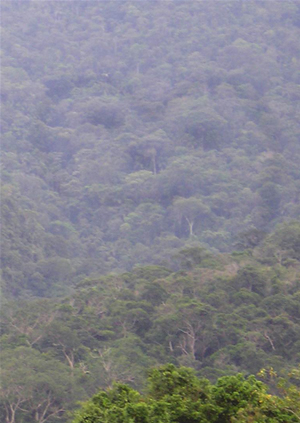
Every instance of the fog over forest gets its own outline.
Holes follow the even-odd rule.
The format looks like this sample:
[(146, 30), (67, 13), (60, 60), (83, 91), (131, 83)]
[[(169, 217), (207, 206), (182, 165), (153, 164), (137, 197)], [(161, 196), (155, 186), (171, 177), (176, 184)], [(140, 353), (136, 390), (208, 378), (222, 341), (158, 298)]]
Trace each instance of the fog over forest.
[[(1, 119), (2, 186), (1, 191), (2, 232), (1, 237), (2, 297), (0, 332), (1, 359), (0, 420), (6, 423), (80, 423), (86, 421), (78, 414), (75, 421), (72, 413), (78, 401), (85, 401), (98, 391), (112, 386), (113, 381), (126, 383), (134, 390), (146, 392), (147, 369), (169, 364), (194, 368), (197, 377), (210, 379), (205, 389), (188, 373), (177, 373), (176, 367), (164, 367), (175, 379), (180, 377), (204, 390), (218, 416), (197, 409), (197, 418), (182, 416), (152, 417), (155, 395), (139, 400), (150, 403), (146, 421), (133, 415), (114, 420), (109, 413), (87, 421), (91, 423), (112, 423), (289, 422), (300, 421), (300, 393), (288, 394), (275, 387), (270, 367), (284, 378), (300, 361), (300, 1), (214, 0), (80, 0), (2, 0), (1, 5)], [(271, 394), (282, 396), (273, 411), (269, 407), (263, 388), (253, 382), (251, 386), (262, 393), (255, 404), (245, 397), (247, 407), (225, 415), (217, 396), (210, 396), (222, 377), (256, 374), (263, 369)], [(154, 371), (151, 383), (164, 384)], [(262, 403), (269, 416), (254, 407)], [(129, 398), (138, 398), (132, 390)]]

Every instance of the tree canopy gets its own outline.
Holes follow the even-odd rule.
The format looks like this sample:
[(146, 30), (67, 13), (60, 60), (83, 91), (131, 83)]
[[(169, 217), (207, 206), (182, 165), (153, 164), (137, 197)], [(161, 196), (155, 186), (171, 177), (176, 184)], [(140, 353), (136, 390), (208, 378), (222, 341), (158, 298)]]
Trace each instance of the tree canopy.
[(2, 3), (2, 60), (1, 115), (3, 163), (2, 213), (3, 223), (2, 240), (3, 293), (8, 297), (48, 297), (71, 293), (74, 282), (93, 275), (129, 271), (137, 264), (170, 266), (172, 256), (192, 243), (221, 252), (229, 252), (234, 249), (239, 236), (250, 231), (271, 232), (277, 224), (299, 218), (298, 192), (299, 188), (299, 119), (297, 106), (299, 98), (299, 5), (297, 1), (279, 2), (234, 1), (218, 2), (163, 2), (110, 1), (86, 2), (73, 0), (69, 2), (17, 1)]
[[(299, 38), (300, 7), (298, 0), (276, 1), (80, 1), (13, 0), (1, 2), (1, 147), (2, 161), (1, 218), (1, 312), (0, 335), (2, 376), (0, 392), (0, 420), (6, 423), (65, 423), (78, 402), (89, 399), (99, 390), (107, 409), (100, 408), (103, 419), (164, 421), (206, 419), (268, 422), (297, 420), (297, 367), (299, 363), (300, 316), (299, 131)], [(172, 362), (177, 368), (166, 367), (175, 392), (164, 391), (165, 382), (158, 370), (153, 371), (150, 391), (146, 390), (146, 369), (158, 367)], [(189, 380), (191, 387), (182, 399), (177, 384)], [(271, 393), (253, 376), (262, 369)], [(291, 386), (286, 382), (289, 371), (294, 375)], [(232, 402), (237, 389), (245, 395)], [(120, 405), (128, 397), (126, 413)], [(275, 383), (274, 371), (284, 380)], [(198, 377), (180, 366), (192, 368)]]
[(288, 393), (283, 399), (267, 393), (267, 387), (253, 376), (246, 378), (240, 374), (220, 378), (214, 385), (205, 379), (199, 379), (193, 374), (192, 370), (184, 367), (178, 368), (170, 364), (151, 371), (149, 377), (149, 389), (147, 394), (141, 395), (127, 385), (117, 384), (106, 391), (101, 391), (82, 406), (81, 410), (76, 413), (73, 423), (97, 423), (101, 422), (110, 423), (118, 422), (127, 423), (150, 423), (154, 422), (173, 423), (200, 423), (263, 422), (267, 423), (276, 422), (298, 422), (300, 418), (299, 413), (300, 409), (299, 390), (292, 391), (298, 396), (297, 403), (292, 402)]

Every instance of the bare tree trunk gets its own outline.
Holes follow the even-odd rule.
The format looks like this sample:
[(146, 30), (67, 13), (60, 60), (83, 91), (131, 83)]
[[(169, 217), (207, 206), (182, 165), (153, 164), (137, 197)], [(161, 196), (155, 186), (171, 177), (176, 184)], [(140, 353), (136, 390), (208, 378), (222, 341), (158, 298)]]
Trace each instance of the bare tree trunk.
[(156, 175), (157, 173), (157, 172), (156, 157), (154, 153), (153, 157), (152, 162), (153, 160), (153, 174)]
[(23, 402), (22, 400), (18, 400), (17, 403), (6, 405), (5, 404), (6, 415), (6, 419), (5, 417), (6, 423), (14, 423), (16, 422), (15, 418), (16, 414), (16, 412), (20, 407), (21, 403)]
[(268, 340), (273, 350), (275, 350), (275, 348), (274, 344), (272, 340), (268, 335), (266, 331), (264, 333), (264, 337)]
[(74, 352), (72, 351), (69, 353), (67, 353), (65, 348), (63, 348), (63, 353), (68, 363), (71, 370), (71, 375), (74, 376), (74, 369), (75, 361)]
[(181, 332), (185, 334), (185, 344), (188, 348), (189, 352), (195, 360), (195, 350), (196, 338), (196, 334), (192, 326), (193, 325), (187, 324), (187, 330), (180, 329)]
[(185, 218), (189, 226), (189, 235), (191, 238), (194, 234), (193, 233), (193, 228), (194, 222), (189, 220), (186, 216)]

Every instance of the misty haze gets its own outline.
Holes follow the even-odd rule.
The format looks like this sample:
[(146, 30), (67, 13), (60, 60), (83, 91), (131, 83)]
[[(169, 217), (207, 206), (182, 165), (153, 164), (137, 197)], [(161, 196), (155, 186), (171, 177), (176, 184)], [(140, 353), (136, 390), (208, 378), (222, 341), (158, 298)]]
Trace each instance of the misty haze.
[[(211, 0), (69, 1), (5, 0), (1, 2), (1, 122), (2, 184), (1, 195), (2, 229), (1, 244), (2, 288), (0, 338), (1, 354), (0, 421), (4, 423), (228, 423), (236, 422), (283, 423), (300, 422), (300, 91), (300, 1)], [(88, 401), (84, 409), (78, 405), (78, 401)]]

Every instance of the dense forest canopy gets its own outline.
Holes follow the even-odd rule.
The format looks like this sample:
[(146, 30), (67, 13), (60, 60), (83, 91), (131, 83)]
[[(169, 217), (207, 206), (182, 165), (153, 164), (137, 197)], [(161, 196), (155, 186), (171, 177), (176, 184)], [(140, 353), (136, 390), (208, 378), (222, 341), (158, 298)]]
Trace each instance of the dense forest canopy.
[[(267, 384), (272, 385), (273, 370), (286, 374), (299, 365), (300, 329), (300, 143), (300, 44), (300, 5), (298, 1), (175, 1), (42, 1), (1, 1), (1, 34), (2, 234), (1, 238), (2, 300), (0, 332), (2, 376), (0, 394), (0, 418), (7, 423), (67, 422), (78, 400), (85, 400), (116, 381), (141, 391), (145, 389), (146, 369), (168, 363), (194, 368), (198, 377), (210, 379), (210, 390), (225, 376), (247, 384), (247, 376), (266, 368)], [(299, 409), (296, 376), (283, 395)], [(270, 387), (275, 403), (282, 391), (275, 385)], [(257, 405), (248, 403), (239, 418), (247, 419), (249, 408)], [(263, 396), (268, 395), (258, 380), (251, 379)], [(252, 414), (262, 419), (259, 408)]]
[(2, 258), (3, 264), (4, 291), (7, 295), (54, 296), (64, 292), (77, 281), (87, 275), (128, 270), (137, 264), (156, 264), (170, 266), (170, 256), (187, 245), (202, 245), (215, 251), (228, 252), (235, 248), (239, 234), (252, 230), (268, 232), (279, 222), (299, 217), (299, 81), (299, 36), (300, 6), (297, 2), (240, 1), (49, 1), (2, 1), (2, 87), (3, 213), (4, 225)]

